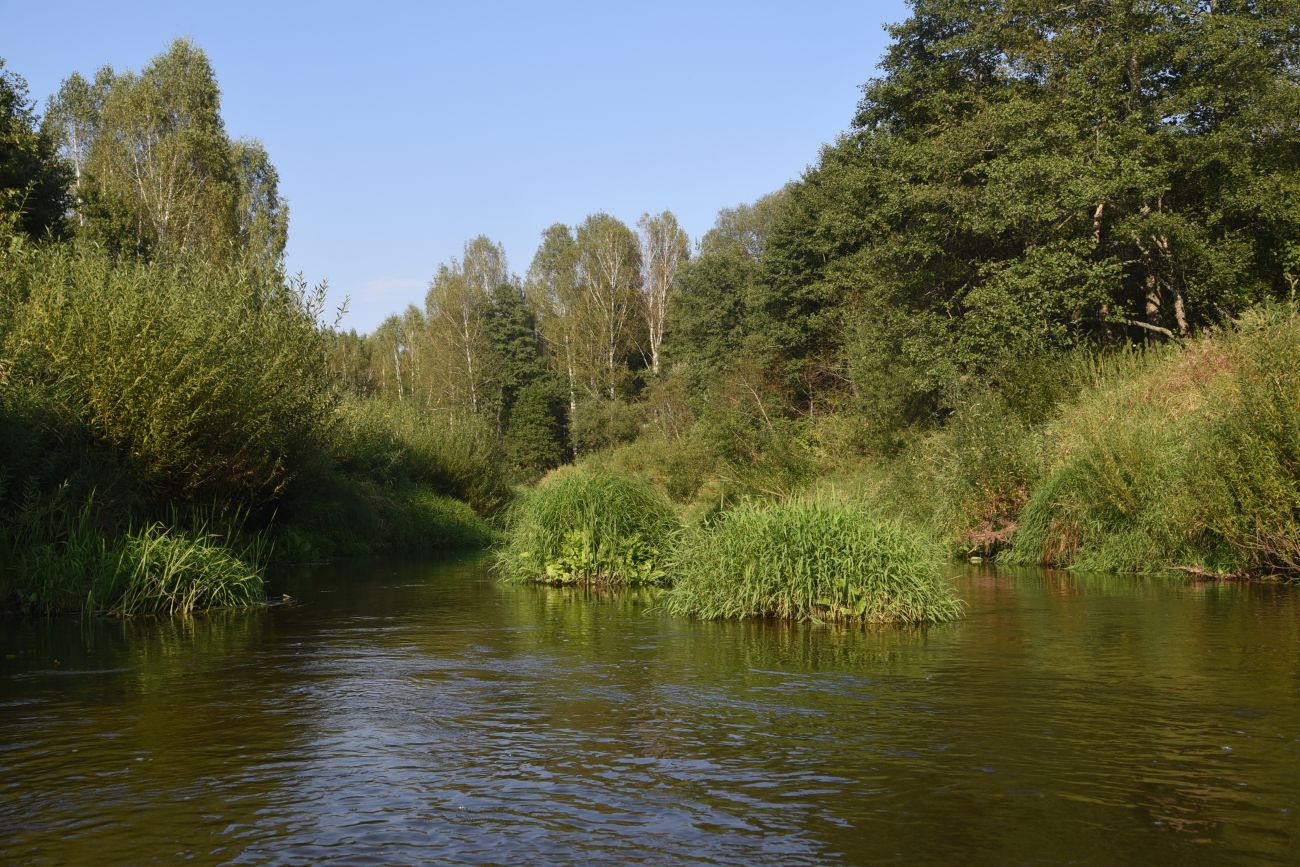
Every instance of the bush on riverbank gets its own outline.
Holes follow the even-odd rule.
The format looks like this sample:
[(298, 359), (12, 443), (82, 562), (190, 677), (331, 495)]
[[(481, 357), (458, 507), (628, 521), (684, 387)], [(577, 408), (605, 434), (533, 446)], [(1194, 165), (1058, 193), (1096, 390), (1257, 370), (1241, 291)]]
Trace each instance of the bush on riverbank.
[(521, 495), (509, 513), (504, 547), (499, 554), (497, 567), (504, 580), (592, 584), (632, 584), (657, 583), (663, 578), (663, 562), (681, 525), (670, 501), (649, 483), (601, 471), (566, 469), (555, 473)]
[[(498, 446), (483, 426), (432, 415), (411, 406), (375, 400), (340, 400), (326, 363), (327, 340), (318, 322), (324, 294), (250, 264), (215, 265), (199, 257), (156, 262), (111, 257), (91, 244), (39, 246), (14, 238), (0, 245), (0, 602), (43, 612), (111, 609), (118, 594), (120, 554), (133, 544), (132, 528), (151, 527), (164, 538), (201, 539), (185, 550), (161, 541), (141, 549), (168, 558), (162, 576), (184, 574), (189, 587), (207, 569), (214, 589), (232, 584), (248, 538), (276, 537), (277, 562), (389, 551), (427, 551), (486, 544), (492, 534), (482, 517), (499, 509), (509, 492)], [(195, 590), (165, 608), (233, 604), (220, 591)], [(193, 535), (194, 526), (238, 523), (240, 532)]]
[(784, 619), (913, 623), (950, 621), (960, 615), (962, 604), (942, 577), (943, 550), (922, 532), (869, 516), (860, 507), (824, 498), (771, 503), (748, 501), (723, 513), (714, 525), (694, 527), (686, 532), (667, 564), (674, 583), (667, 597), (668, 611), (710, 619), (766, 616)]
[(215, 265), (197, 256), (165, 264), (113, 258), (90, 244), (16, 248), (4, 254), (4, 291), (12, 320), (5, 330), (0, 369), (5, 387), (39, 389), (45, 401), (74, 416), (94, 439), (128, 458), (131, 479), (156, 499), (228, 504), (257, 509), (269, 504), (314, 460), (334, 418), (335, 395), (325, 362), (326, 345), (316, 321), (324, 302), (323, 292), (249, 265)]

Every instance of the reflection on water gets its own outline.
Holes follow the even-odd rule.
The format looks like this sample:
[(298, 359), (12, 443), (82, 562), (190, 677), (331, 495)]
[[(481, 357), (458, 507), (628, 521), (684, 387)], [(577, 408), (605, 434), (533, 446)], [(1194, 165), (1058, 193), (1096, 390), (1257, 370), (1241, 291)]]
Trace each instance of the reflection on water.
[(0, 861), (64, 862), (381, 860), (386, 862), (625, 861), (736, 863), (1297, 863), (1300, 853), (1300, 588), (969, 568), (957, 575), (970, 615), (960, 623), (931, 628), (842, 629), (762, 622), (702, 623), (668, 617), (649, 594), (602, 596), (569, 589), (500, 587), (473, 561), (455, 564), (338, 566), (284, 580), (301, 604), (181, 621), (0, 620)]

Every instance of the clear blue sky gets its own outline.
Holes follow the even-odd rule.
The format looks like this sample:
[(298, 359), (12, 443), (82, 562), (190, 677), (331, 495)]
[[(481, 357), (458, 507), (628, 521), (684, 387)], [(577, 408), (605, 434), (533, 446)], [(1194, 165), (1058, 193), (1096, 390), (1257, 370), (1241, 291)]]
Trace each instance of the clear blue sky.
[(387, 315), (421, 299), (438, 263), (458, 255), (465, 240), (482, 232), (505, 244), (513, 272), (525, 273), (543, 229), (554, 222), (573, 224), (602, 209), (631, 224), (644, 211), (673, 210), (694, 239), (709, 228), (719, 208), (750, 201), (796, 177), (849, 122), (863, 82), (871, 77), (888, 41), (881, 25), (907, 17), (904, 2), (656, 3), (333, 3), (227, 2), (39, 3), (0, 1), (0, 56), (27, 81), (40, 105), (74, 69), (89, 74), (105, 63), (138, 70), (177, 36), (189, 36), (211, 57), (223, 92), (223, 112), (230, 135), (258, 137), (266, 144), (291, 207), (288, 265), (314, 282), (328, 277), (334, 302), (352, 297), (346, 326), (368, 331)]

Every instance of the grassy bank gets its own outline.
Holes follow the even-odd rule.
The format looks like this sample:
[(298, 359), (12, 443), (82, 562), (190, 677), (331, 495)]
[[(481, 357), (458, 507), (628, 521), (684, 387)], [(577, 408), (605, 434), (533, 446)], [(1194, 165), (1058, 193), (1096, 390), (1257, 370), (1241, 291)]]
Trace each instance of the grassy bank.
[(889, 516), (940, 540), (953, 556), (1001, 557), (1010, 562), (1121, 572), (1189, 571), (1221, 575), (1300, 577), (1300, 317), (1291, 304), (1258, 307), (1229, 325), (1186, 341), (1102, 351), (1083, 350), (1033, 360), (965, 384), (939, 423), (898, 434), (895, 447), (883, 447), (872, 431), (879, 421), (846, 408), (799, 418), (771, 419), (755, 410), (715, 401), (672, 437), (649, 424), (639, 440), (582, 458), (584, 467), (629, 475), (656, 486), (675, 501), (688, 522), (725, 520), (732, 506), (749, 498), (783, 501), (815, 490)]

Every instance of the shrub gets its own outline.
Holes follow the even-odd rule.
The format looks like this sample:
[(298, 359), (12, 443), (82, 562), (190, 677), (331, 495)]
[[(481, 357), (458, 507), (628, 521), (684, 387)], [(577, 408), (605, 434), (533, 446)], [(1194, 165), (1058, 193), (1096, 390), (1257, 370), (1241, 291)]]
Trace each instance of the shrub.
[(662, 562), (681, 526), (669, 500), (649, 483), (605, 472), (562, 469), (522, 495), (509, 512), (505, 543), (496, 565), (504, 580), (594, 584), (601, 583), (657, 583), (662, 577)]
[(570, 420), (570, 435), (574, 451), (579, 455), (631, 442), (640, 434), (643, 421), (643, 406), (619, 400), (591, 398), (579, 401)]
[(152, 488), (181, 499), (262, 505), (274, 498), (310, 458), (333, 414), (334, 397), (325, 362), (325, 346), (317, 322), (324, 295), (250, 267), (214, 265), (198, 259), (166, 264), (113, 259), (91, 246), (46, 249), (12, 261), (23, 272), (5, 288), (17, 318), (3, 349), (13, 384), (39, 383), (81, 419), (95, 439), (108, 444), (129, 461), (133, 475)]
[(787, 619), (917, 623), (950, 621), (960, 615), (962, 604), (941, 574), (942, 549), (922, 533), (899, 524), (870, 517), (857, 507), (824, 499), (768, 503), (748, 501), (722, 514), (713, 525), (687, 530), (667, 566), (675, 584), (666, 597), (668, 611), (710, 619), (767, 616)]
[(680, 439), (646, 435), (632, 443), (586, 456), (580, 462), (581, 466), (645, 480), (660, 488), (675, 502), (682, 504), (690, 502), (699, 492), (709, 478), (716, 473), (717, 460), (698, 436), (688, 435)]
[(381, 486), (427, 485), (440, 494), (465, 500), (481, 515), (491, 514), (502, 506), (510, 494), (503, 456), (492, 432), (480, 420), (455, 418), (443, 412), (406, 403), (376, 399), (352, 398), (342, 401), (331, 449), (340, 470), (350, 476), (367, 479)]

